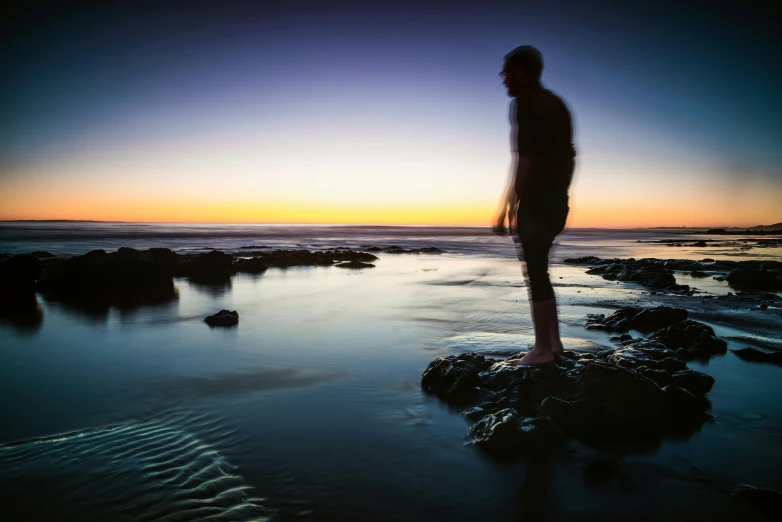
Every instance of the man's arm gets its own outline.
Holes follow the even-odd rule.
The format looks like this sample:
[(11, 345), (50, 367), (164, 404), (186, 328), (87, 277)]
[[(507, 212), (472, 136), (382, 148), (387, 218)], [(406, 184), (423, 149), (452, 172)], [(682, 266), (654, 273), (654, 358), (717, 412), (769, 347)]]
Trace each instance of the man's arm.
[(496, 233), (503, 234), (505, 231), (505, 221), (509, 212), (514, 212), (518, 203), (518, 198), (517, 189), (526, 185), (530, 170), (530, 158), (522, 157), (517, 156), (514, 161), (514, 165), (510, 170), (506, 187), (501, 198), (498, 211), (496, 212), (495, 224), (493, 228)]

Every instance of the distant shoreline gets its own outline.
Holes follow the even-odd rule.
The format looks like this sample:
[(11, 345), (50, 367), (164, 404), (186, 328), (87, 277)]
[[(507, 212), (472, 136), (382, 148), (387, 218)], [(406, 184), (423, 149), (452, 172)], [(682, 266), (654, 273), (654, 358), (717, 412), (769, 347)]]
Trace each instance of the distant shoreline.
[[(445, 225), (423, 224), (364, 224), (314, 223), (225, 223), (203, 222), (144, 222), (122, 221), (84, 220), (52, 219), (43, 219), (41, 220), (0, 220), (0, 224), (23, 223), (57, 224), (62, 223), (85, 224), (117, 224), (140, 225), (207, 225), (240, 226), (287, 226), (296, 227), (305, 226), (328, 227), (363, 227), (382, 228), (405, 227), (470, 228), (489, 228), (489, 225)], [(735, 227), (721, 226), (713, 227), (664, 226), (642, 227), (567, 227), (567, 229), (578, 230), (641, 230), (675, 232), (698, 234), (710, 233), (715, 234), (782, 234), (782, 222), (771, 225), (760, 225), (752, 227)]]

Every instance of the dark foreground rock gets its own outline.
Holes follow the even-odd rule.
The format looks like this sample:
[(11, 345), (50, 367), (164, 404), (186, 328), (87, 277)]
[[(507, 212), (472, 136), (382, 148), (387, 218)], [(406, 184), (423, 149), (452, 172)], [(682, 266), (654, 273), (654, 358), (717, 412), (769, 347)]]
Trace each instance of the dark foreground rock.
[(542, 448), (555, 445), (567, 438), (562, 431), (549, 417), (525, 418), (512, 408), (506, 408), (495, 413), (486, 415), (470, 428), (470, 435), (474, 444), (493, 456), (503, 459), (512, 458), (531, 451), (538, 451)]
[(732, 351), (739, 357), (744, 360), (754, 362), (767, 363), (779, 365), (782, 365), (782, 352), (772, 352), (774, 353), (765, 352), (749, 347)]
[(732, 495), (743, 503), (761, 514), (769, 520), (777, 521), (782, 520), (782, 493), (774, 490), (746, 485), (739, 485), (732, 490)]
[(775, 291), (782, 290), (782, 277), (778, 271), (755, 269), (739, 269), (733, 271), (727, 276), (727, 280), (731, 287), (742, 290), (753, 291)]
[[(626, 340), (621, 348), (594, 353), (578, 353), (567, 351), (555, 363), (534, 367), (517, 366), (476, 353), (442, 356), (431, 362), (422, 375), (422, 387), (455, 408), (463, 410), (466, 418), (477, 422), (470, 432), (476, 445), (499, 457), (514, 457), (542, 442), (530, 433), (544, 433), (550, 430), (539, 425), (550, 421), (566, 435), (589, 444), (622, 443), (656, 444), (665, 436), (690, 434), (708, 419), (707, 411), (710, 406), (706, 396), (715, 382), (711, 376), (687, 368), (685, 361), (692, 351), (712, 353), (724, 346), (724, 341), (715, 338), (709, 326), (685, 319), (654, 332), (650, 337)], [(681, 317), (673, 311), (659, 311), (662, 318)]]
[(203, 320), (210, 326), (230, 327), (238, 324), (239, 316), (237, 312), (223, 309), (213, 315), (207, 317)]

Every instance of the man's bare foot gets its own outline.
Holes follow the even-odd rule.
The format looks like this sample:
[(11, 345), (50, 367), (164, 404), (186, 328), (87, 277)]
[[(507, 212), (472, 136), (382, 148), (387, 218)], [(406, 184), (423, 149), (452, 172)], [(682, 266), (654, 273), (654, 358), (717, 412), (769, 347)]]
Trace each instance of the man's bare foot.
[(554, 363), (555, 353), (548, 349), (530, 349), (527, 354), (520, 359), (513, 360), (509, 363), (517, 366), (528, 365), (537, 365), (550, 363)]
[[(560, 344), (554, 346), (551, 348), (551, 352), (556, 355), (560, 355), (564, 352), (564, 348), (562, 343), (558, 343)], [(530, 351), (535, 350), (535, 346), (534, 345), (528, 350)]]

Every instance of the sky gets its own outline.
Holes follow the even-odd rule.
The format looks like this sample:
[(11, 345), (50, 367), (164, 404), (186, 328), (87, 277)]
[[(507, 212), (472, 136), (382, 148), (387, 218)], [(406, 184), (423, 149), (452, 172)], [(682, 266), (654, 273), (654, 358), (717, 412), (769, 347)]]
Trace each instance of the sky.
[(317, 2), (222, 2), (156, 3), (153, 9), (134, 3), (106, 3), (67, 9), (20, 3), (0, 23), (0, 219), (73, 219), (168, 222), (490, 225), (511, 165), (507, 98), (499, 76), (504, 54), (520, 44), (536, 45), (544, 55), (543, 84), (563, 98), (573, 114), (577, 165), (571, 191), (569, 227), (750, 226), (782, 222), (782, 89), (780, 17), (757, 3), (708, 4), (708, 10), (686, 2), (524, 2)]

